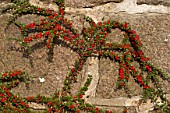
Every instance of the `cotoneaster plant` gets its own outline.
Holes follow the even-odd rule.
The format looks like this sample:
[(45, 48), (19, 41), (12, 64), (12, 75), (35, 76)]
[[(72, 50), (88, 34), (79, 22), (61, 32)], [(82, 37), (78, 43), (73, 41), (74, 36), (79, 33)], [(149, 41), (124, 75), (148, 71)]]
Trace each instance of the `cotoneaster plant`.
[[(0, 107), (0, 111), (8, 113), (12, 111), (13, 113), (23, 112), (28, 113), (32, 111), (29, 108), (28, 102), (34, 102), (43, 104), (47, 106), (47, 109), (43, 112), (54, 113), (52, 112), (60, 113), (68, 111), (70, 112), (79, 113), (82, 111), (86, 111), (96, 113), (112, 113), (115, 111), (100, 109), (96, 107), (85, 102), (83, 97), (88, 89), (92, 79), (92, 75), (89, 74), (87, 79), (84, 85), (76, 95), (71, 95), (71, 84), (77, 81), (77, 77), (78, 73), (82, 70), (83, 66), (87, 60), (87, 58), (92, 56), (100, 58), (101, 57), (107, 58), (108, 57), (113, 61), (119, 62), (119, 78), (117, 82), (118, 88), (124, 88), (126, 91), (129, 88), (127, 84), (130, 76), (132, 76), (140, 86), (144, 88), (143, 99), (152, 99), (153, 102), (156, 102), (158, 96), (163, 100), (163, 104), (159, 106), (162, 111), (167, 112), (169, 111), (170, 103), (165, 97), (165, 93), (162, 89), (160, 81), (159, 83), (158, 75), (169, 82), (170, 77), (162, 71), (154, 66), (149, 62), (149, 58), (146, 57), (141, 49), (142, 43), (139, 37), (136, 32), (132, 29), (128, 23), (121, 23), (117, 21), (110, 20), (102, 22), (95, 23), (91, 17), (84, 16), (85, 20), (90, 24), (90, 27), (84, 28), (82, 34), (78, 34), (72, 26), (72, 23), (68, 19), (64, 17), (65, 11), (64, 0), (56, 0), (55, 2), (59, 7), (59, 12), (34, 6), (29, 4), (29, 0), (25, 0), (17, 1), (14, 0), (12, 5), (8, 6), (2, 10), (2, 14), (8, 11), (12, 12), (12, 15), (9, 20), (7, 26), (4, 30), (7, 30), (9, 25), (13, 23), (20, 28), (22, 35), (23, 39), (20, 45), (30, 48), (29, 45), (30, 42), (43, 38), (45, 42), (48, 49), (53, 49), (54, 45), (58, 39), (62, 41), (75, 52), (77, 52), (79, 56), (75, 62), (74, 67), (69, 72), (64, 81), (64, 86), (62, 90), (62, 94), (60, 95), (58, 89), (51, 98), (39, 95), (35, 97), (31, 96), (24, 98), (17, 95), (12, 94), (11, 88), (15, 87), (22, 81), (28, 84), (30, 79), (28, 76), (24, 76), (25, 72), (18, 70), (11, 72), (4, 73), (0, 74)], [(112, 43), (107, 43), (106, 38), (111, 30), (116, 28), (121, 30), (124, 34), (124, 39), (122, 40), (122, 44)], [(40, 15), (46, 17), (39, 22), (35, 22), (27, 24), (22, 23), (16, 21), (17, 18), (28, 14), (33, 14)], [(136, 60), (139, 64), (141, 69), (141, 74), (131, 63)], [(152, 88), (149, 84), (150, 80), (156, 84), (157, 89)], [(147, 77), (143, 77), (142, 72), (146, 72), (147, 72)], [(121, 55), (115, 53), (117, 52), (123, 53)], [(34, 35), (28, 35), (32, 33)]]

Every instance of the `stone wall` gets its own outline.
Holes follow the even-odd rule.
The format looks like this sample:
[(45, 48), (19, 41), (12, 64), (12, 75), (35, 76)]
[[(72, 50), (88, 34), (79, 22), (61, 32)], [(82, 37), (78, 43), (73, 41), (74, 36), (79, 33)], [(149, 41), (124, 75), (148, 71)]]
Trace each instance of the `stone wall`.
[[(81, 15), (86, 15), (92, 17), (95, 22), (103, 21), (108, 19), (121, 21), (122, 22), (128, 22), (137, 33), (140, 37), (143, 44), (143, 50), (146, 55), (151, 58), (151, 62), (157, 67), (162, 69), (170, 75), (170, 18), (170, 0), (65, 0), (66, 7), (65, 12), (66, 10), (66, 17), (70, 19), (74, 23), (74, 27), (77, 27), (80, 32), (83, 27), (84, 23)], [(129, 109), (128, 113), (147, 113), (152, 112), (154, 104), (149, 101), (148, 99), (147, 103), (139, 104), (140, 97), (141, 91), (140, 87), (131, 79), (131, 84), (133, 94), (131, 98), (128, 98), (128, 95), (124, 94), (124, 90), (116, 91), (114, 90), (115, 86), (114, 82), (116, 81), (118, 72), (117, 70), (118, 64), (111, 62), (107, 59), (101, 59), (101, 60), (94, 58), (89, 58), (87, 71), (85, 74), (91, 73), (93, 75), (93, 79), (85, 98), (86, 102), (96, 105), (99, 107), (103, 107), (107, 109), (114, 109), (120, 112), (123, 110), (123, 106)], [(31, 5), (36, 5), (41, 7), (50, 8), (57, 11), (57, 5), (51, 0), (30, 0)], [(170, 99), (170, 95), (169, 83), (164, 83), (165, 89), (169, 94), (166, 96)], [(114, 33), (110, 36), (115, 36), (120, 35), (119, 31), (114, 31)], [(111, 37), (110, 40), (114, 42), (115, 40)], [(109, 67), (114, 67), (113, 69)]]
[[(145, 48), (143, 49), (146, 55), (152, 59), (151, 62), (160, 68), (164, 69), (164, 71), (170, 74), (170, 56), (170, 40), (170, 0), (65, 0), (66, 8), (66, 14), (68, 17), (73, 16), (79, 17), (79, 15), (87, 15), (93, 18), (95, 22), (97, 22), (109, 19), (113, 20), (117, 20), (123, 22), (129, 22), (133, 29), (137, 31)], [(89, 59), (89, 64), (87, 73), (91, 73), (93, 75), (93, 79), (88, 91), (86, 93), (87, 98), (86, 101), (92, 104), (96, 105), (100, 107), (104, 106), (112, 109), (116, 109), (118, 112), (122, 112), (121, 106), (127, 107), (129, 109), (129, 113), (135, 112), (140, 113), (147, 113), (153, 110), (154, 104), (149, 101), (148, 99), (147, 103), (139, 105), (141, 90), (138, 85), (135, 85), (135, 82), (132, 80), (131, 86), (136, 86), (136, 89), (132, 87), (134, 93), (134, 97), (128, 99), (127, 95), (123, 95), (123, 91), (114, 92), (115, 84), (112, 83), (115, 82), (118, 76), (114, 77), (119, 72), (116, 72), (116, 64), (106, 59), (100, 60), (93, 58)], [(56, 7), (52, 2), (51, 4), (46, 4), (45, 8), (46, 7), (56, 9)], [(38, 1), (32, 0), (30, 3), (39, 5)], [(70, 18), (73, 22), (74, 22), (74, 18)], [(111, 69), (111, 67), (115, 67), (115, 69)], [(169, 92), (170, 94), (170, 90), (166, 90)], [(116, 32), (117, 34), (120, 32)]]

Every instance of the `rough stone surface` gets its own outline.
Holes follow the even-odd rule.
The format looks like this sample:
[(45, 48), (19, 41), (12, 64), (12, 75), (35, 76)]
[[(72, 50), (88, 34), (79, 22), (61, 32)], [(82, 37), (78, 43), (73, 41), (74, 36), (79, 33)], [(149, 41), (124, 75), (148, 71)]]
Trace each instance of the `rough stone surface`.
[[(102, 98), (107, 99), (123, 96), (127, 97), (129, 96), (133, 96), (142, 94), (142, 90), (143, 91), (141, 87), (133, 80), (133, 77), (130, 77), (128, 84), (130, 88), (130, 92), (126, 93), (126, 92), (123, 88), (121, 89), (117, 89), (117, 82), (119, 74), (118, 72), (119, 66), (119, 64), (117, 62), (109, 60), (110, 59), (101, 58), (99, 61), (99, 78), (100, 76), (99, 82), (97, 88), (96, 97), (98, 98)], [(117, 53), (119, 52), (114, 52)]]
[(154, 105), (155, 104), (151, 103), (151, 100), (147, 100), (147, 102), (145, 103), (140, 104), (137, 108), (136, 111), (139, 113), (148, 113), (148, 112), (153, 110), (154, 109)]
[[(138, 5), (136, 4), (136, 0), (124, 0), (123, 2), (117, 5), (116, 9), (120, 12), (125, 12), (131, 14), (137, 14), (142, 13), (140, 14), (149, 13), (164, 13), (169, 14), (170, 12), (170, 8), (168, 7), (166, 7), (162, 5), (157, 6), (151, 5), (142, 4), (144, 5)], [(115, 11), (115, 9), (112, 10)]]
[(39, 6), (39, 7), (48, 9), (48, 8), (53, 10), (58, 11), (58, 6), (54, 3), (50, 1), (49, 3), (48, 1), (44, 3), (43, 1), (37, 0), (30, 0), (29, 3), (33, 5)]
[[(65, 8), (66, 13), (71, 13), (84, 14), (88, 15), (90, 12), (93, 13), (98, 13), (96, 14), (103, 13), (118, 13), (125, 12), (129, 14), (137, 14), (142, 13), (140, 14), (147, 13), (162, 13), (169, 14), (170, 12), (170, 7), (160, 6), (153, 6), (144, 4), (142, 5), (138, 5), (137, 6), (136, 1), (132, 0), (131, 1), (127, 0), (125, 0), (120, 3), (111, 2), (111, 3), (104, 4), (97, 6), (99, 5), (96, 5), (93, 7), (92, 8), (88, 7), (87, 8), (71, 6), (66, 7), (66, 10)], [(42, 2), (38, 0), (30, 0), (30, 3), (34, 5), (38, 5), (40, 7), (46, 8), (50, 8), (55, 10), (57, 11), (58, 9), (56, 4), (52, 2), (47, 4), (47, 3)], [(73, 2), (72, 2), (68, 4), (75, 3)]]
[(29, 102), (28, 104), (30, 108), (37, 109), (46, 109), (48, 107), (41, 104), (38, 104), (33, 102)]
[(140, 5), (141, 4), (154, 5), (162, 5), (170, 7), (170, 0), (137, 0), (137, 4)]
[(8, 3), (12, 1), (10, 0), (0, 0), (0, 3), (4, 2)]
[[(118, 106), (116, 107), (124, 106), (128, 107), (133, 106), (139, 107), (138, 110), (141, 111), (142, 107), (148, 107), (149, 109), (153, 109), (152, 108), (155, 103), (151, 103), (151, 100), (148, 100), (145, 104), (144, 102), (140, 103), (141, 98), (142, 99), (141, 97), (143, 96), (134, 96), (130, 98), (126, 97), (121, 97), (106, 99), (102, 98), (90, 97), (86, 99), (86, 102), (91, 103), (91, 104), (99, 106), (99, 105), (102, 106)], [(161, 103), (161, 99), (159, 97), (157, 100), (157, 103)], [(169, 94), (166, 96), (170, 96)], [(170, 100), (169, 97), (168, 100)]]
[(3, 61), (0, 61), (0, 71), (1, 73), (4, 69), (4, 66)]
[[(170, 65), (168, 61), (170, 60), (168, 56), (169, 56), (170, 50), (169, 41), (167, 42), (164, 41), (167, 37), (170, 31), (170, 24), (169, 15), (161, 15), (163, 16), (155, 15), (130, 15), (122, 13), (123, 14), (110, 14), (109, 18), (108, 14), (104, 15), (105, 20), (111, 19), (112, 20), (117, 20), (123, 22), (129, 22), (132, 27), (132, 29), (135, 29), (139, 35), (143, 44), (143, 48), (142, 49), (147, 57), (151, 58), (151, 63), (152, 63), (157, 67), (162, 69), (170, 75), (169, 68), (170, 70)], [(118, 76), (118, 72), (117, 74), (110, 71), (114, 69), (109, 67), (114, 67), (115, 63), (114, 62), (112, 66), (109, 60), (104, 60), (103, 62), (101, 58), (101, 63), (99, 69), (102, 71), (99, 71), (100, 77), (99, 86), (97, 89), (98, 94), (97, 95), (98, 97), (107, 98), (113, 97), (117, 93), (113, 90), (115, 86), (112, 83), (116, 84), (115, 82)], [(129, 84), (132, 87), (130, 88), (134, 94), (134, 95), (139, 94), (142, 92), (135, 93), (133, 92), (138, 91), (142, 91), (137, 83), (135, 86), (135, 82), (132, 82), (134, 78), (131, 78)], [(109, 34), (108, 38), (111, 42), (113, 40), (111, 40), (112, 38), (115, 42), (117, 38), (118, 39), (120, 33), (116, 29), (111, 33)], [(170, 84), (169, 83), (165, 81), (161, 83), (165, 84), (162, 86), (166, 87)], [(164, 89), (165, 91), (170, 92), (169, 88), (165, 88)], [(104, 88), (99, 89), (100, 87), (101, 86), (107, 87), (103, 89)], [(99, 17), (102, 18), (102, 14), (98, 14)], [(118, 35), (116, 37), (115, 33), (116, 34)]]
[(110, 99), (96, 98), (88, 98), (86, 101), (91, 104), (95, 105), (106, 106), (118, 106), (116, 107), (120, 106), (118, 107), (123, 106), (137, 106), (139, 102), (140, 98), (140, 96), (135, 96), (131, 98), (123, 97), (119, 97)]
[[(73, 23), (73, 27), (78, 30), (79, 34), (83, 28), (89, 26), (83, 19), (83, 14), (92, 17), (95, 22), (104, 21), (109, 19), (118, 21), (123, 22), (128, 22), (131, 26), (139, 35), (143, 44), (142, 50), (146, 56), (151, 58), (150, 62), (170, 75), (170, 62), (169, 64), (170, 58), (170, 15), (170, 0), (66, 0), (66, 13), (65, 17)], [(19, 93), (23, 96), (30, 95), (34, 96), (38, 93), (47, 96), (51, 96), (56, 88), (61, 89), (65, 75), (67, 75), (71, 67), (73, 67), (74, 62), (77, 57), (76, 53), (70, 51), (70, 49), (64, 47), (56, 46), (52, 54), (48, 56), (43, 43), (38, 44), (31, 55), (31, 59), (27, 57), (23, 57), (23, 53), (19, 51), (12, 51), (7, 49), (12, 47), (19, 48), (19, 44), (15, 41), (11, 40), (5, 37), (14, 37), (21, 38), (19, 31), (14, 25), (11, 25), (9, 29), (6, 33), (3, 32), (3, 28), (5, 24), (7, 15), (1, 15), (0, 27), (0, 72), (4, 72), (6, 70), (12, 70), (18, 68), (24, 70), (34, 77), (31, 83), (30, 87), (32, 87), (28, 92), (26, 88), (24, 83), (19, 84), (18, 88), (14, 88), (12, 91), (16, 93)], [(93, 79), (88, 91), (86, 92), (86, 96), (91, 97), (86, 99), (85, 101), (103, 108), (116, 110), (119, 113), (123, 111), (124, 107), (128, 108), (128, 113), (152, 113), (153, 108), (153, 104), (149, 100), (145, 103), (140, 103), (139, 95), (142, 94), (142, 88), (135, 82), (133, 77), (130, 77), (128, 84), (130, 87), (130, 91), (128, 95), (123, 89), (116, 90), (116, 82), (118, 78), (118, 63), (114, 62), (109, 59), (102, 58), (98, 59), (89, 59), (78, 76), (78, 83), (74, 83), (71, 91), (73, 95), (77, 93), (78, 89), (82, 86), (89, 71), (92, 75)], [(31, 5), (39, 5), (39, 7), (48, 8), (58, 11), (58, 6), (51, 0), (30, 0)], [(113, 29), (107, 38), (107, 42), (115, 42), (120, 43), (123, 38), (123, 32), (117, 29)], [(29, 16), (24, 16), (17, 20), (19, 20), (25, 23), (29, 23), (31, 19), (31, 21), (40, 21), (38, 20), (34, 19), (38, 17), (27, 15)], [(170, 94), (169, 84), (166, 80), (160, 79), (163, 86), (163, 90)], [(33, 103), (31, 108), (38, 109), (44, 109), (43, 106), (39, 106)], [(45, 77), (45, 82), (40, 84), (39, 77)], [(140, 71), (138, 62), (131, 63)], [(1, 0), (0, 3), (0, 7), (4, 7), (6, 2)], [(155, 87), (154, 84), (150, 83), (149, 86)], [(50, 63), (46, 60), (53, 59)], [(129, 94), (131, 94), (132, 98), (128, 98)], [(157, 101), (161, 104), (159, 97)], [(170, 99), (169, 94), (166, 98)], [(143, 77), (146, 77), (145, 72)], [(14, 28), (17, 31), (13, 31)]]
[[(156, 67), (161, 68), (169, 74), (170, 74), (169, 69), (170, 69), (170, 65), (168, 61), (170, 61), (169, 57), (170, 49), (169, 41), (166, 42), (165, 39), (169, 39), (168, 36), (168, 35), (170, 31), (170, 19), (169, 21), (170, 16), (168, 15), (160, 14), (162, 15), (154, 15), (150, 14), (140, 15), (130, 15), (123, 13), (121, 14), (110, 14), (109, 17), (107, 13), (105, 16), (103, 16), (105, 19), (106, 20), (110, 19), (112, 20), (116, 20), (122, 22), (128, 22), (131, 27), (135, 30), (140, 37), (141, 41), (143, 44), (142, 50), (144, 51), (145, 55), (151, 58), (151, 61)], [(99, 14), (98, 16), (101, 17), (102, 15)], [(155, 52), (158, 51), (159, 49), (159, 52)], [(149, 42), (151, 43), (146, 43)]]
[(89, 75), (87, 74), (92, 75), (92, 80), (90, 86), (88, 87), (88, 91), (85, 92), (85, 96), (88, 97), (95, 97), (96, 93), (96, 89), (98, 84), (99, 79), (99, 75), (98, 70), (99, 72), (98, 63), (99, 62), (97, 58), (92, 57), (92, 58), (87, 59), (89, 60), (89, 64), (88, 69), (86, 74)]
[(117, 3), (124, 1), (122, 0), (65, 0), (66, 6), (71, 7), (79, 8), (86, 7), (92, 7), (104, 4), (112, 2)]

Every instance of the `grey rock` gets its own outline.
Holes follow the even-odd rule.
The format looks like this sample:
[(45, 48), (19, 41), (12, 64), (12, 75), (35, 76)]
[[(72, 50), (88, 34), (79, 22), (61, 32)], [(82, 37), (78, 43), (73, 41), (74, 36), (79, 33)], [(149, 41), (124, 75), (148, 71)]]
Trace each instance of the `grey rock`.
[(135, 96), (131, 98), (123, 97), (113, 98), (109, 99), (97, 98), (93, 98), (93, 97), (86, 99), (86, 103), (87, 102), (94, 105), (107, 106), (118, 106), (116, 107), (121, 106), (137, 106), (139, 102), (140, 98), (140, 96)]
[(71, 7), (81, 8), (84, 7), (92, 7), (96, 6), (101, 5), (112, 2), (119, 3), (123, 1), (124, 0), (65, 0), (66, 6)]
[(85, 96), (88, 97), (95, 97), (96, 89), (98, 82), (99, 78), (98, 69), (98, 64), (99, 60), (95, 58), (92, 57), (92, 58), (87, 59), (89, 60), (89, 64), (87, 74), (92, 75), (92, 80), (90, 86), (89, 86), (87, 91), (85, 92)]
[(147, 102), (145, 103), (140, 104), (136, 109), (137, 113), (149, 113), (150, 110), (151, 112), (154, 108), (154, 104), (150, 102), (152, 101), (151, 100), (147, 100)]
[(137, 4), (139, 5), (142, 4), (155, 5), (162, 5), (170, 7), (170, 0), (137, 0)]
[(28, 102), (29, 107), (36, 110), (44, 110), (48, 107), (47, 106), (40, 104), (38, 104), (34, 102), (30, 102), (29, 104)]

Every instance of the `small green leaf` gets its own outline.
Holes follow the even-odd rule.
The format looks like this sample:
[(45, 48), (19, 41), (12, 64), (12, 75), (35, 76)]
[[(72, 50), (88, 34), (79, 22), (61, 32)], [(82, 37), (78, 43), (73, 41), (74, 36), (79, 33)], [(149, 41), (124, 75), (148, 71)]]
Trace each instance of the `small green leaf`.
[(26, 47), (28, 44), (26, 42), (22, 42), (21, 45), (22, 46)]

